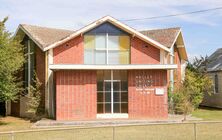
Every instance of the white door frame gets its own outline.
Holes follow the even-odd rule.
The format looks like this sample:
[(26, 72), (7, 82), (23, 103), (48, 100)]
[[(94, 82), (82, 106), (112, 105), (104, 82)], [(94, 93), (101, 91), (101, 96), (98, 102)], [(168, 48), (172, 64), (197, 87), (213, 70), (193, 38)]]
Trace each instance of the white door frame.
[(110, 82), (111, 84), (111, 113), (109, 113), (97, 114), (97, 118), (102, 118), (106, 119), (111, 118), (128, 118), (128, 113), (114, 113), (114, 101), (113, 96), (114, 98), (113, 91), (114, 93), (113, 88), (113, 82), (119, 82), (122, 80), (113, 80), (113, 70), (111, 70), (111, 80), (104, 80), (104, 82)]

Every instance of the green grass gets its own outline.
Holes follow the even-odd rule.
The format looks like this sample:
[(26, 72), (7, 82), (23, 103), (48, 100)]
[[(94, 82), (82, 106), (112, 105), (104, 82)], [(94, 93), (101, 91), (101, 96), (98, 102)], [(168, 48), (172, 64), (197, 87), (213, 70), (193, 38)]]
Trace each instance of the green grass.
[(199, 109), (195, 110), (192, 114), (192, 116), (196, 117), (201, 118), (205, 121), (222, 121), (222, 109), (213, 108), (205, 107), (200, 107)]
[[(32, 123), (27, 120), (11, 117), (7, 117), (0, 120), (0, 132), (4, 131), (21, 130), (34, 130), (34, 132), (23, 132), (14, 134), (14, 140), (24, 140), (28, 139), (35, 140), (74, 140), (72, 139), (79, 140), (113, 140), (113, 138), (116, 140), (147, 140), (145, 139), (154, 140), (194, 140), (195, 136), (195, 127), (194, 123), (166, 124), (139, 125), (137, 126), (116, 126), (115, 128), (111, 127), (101, 127), (79, 128), (70, 128), (66, 127), (67, 130), (46, 130), (36, 131), (36, 129), (31, 128)], [(217, 123), (213, 122), (209, 123), (208, 122), (202, 123), (197, 122), (196, 127), (196, 132), (197, 140), (222, 140), (222, 122)], [(199, 108), (191, 114), (194, 116), (200, 118), (202, 118), (207, 121), (222, 121), (222, 110), (213, 108)], [(11, 133), (7, 134), (0, 134), (0, 140), (11, 140)]]
[[(66, 130), (62, 129), (38, 130), (30, 128), (31, 123), (28, 122), (28, 121), (17, 118), (7, 118), (7, 120), (14, 120), (14, 122), (9, 123), (6, 121), (0, 125), (0, 132), (2, 132), (1, 130), (9, 130), (9, 126), (11, 130), (19, 130), (30, 129), (35, 130), (30, 132), (19, 132), (14, 133), (14, 140), (61, 140), (113, 140), (113, 138), (116, 140), (147, 140), (145, 139), (154, 140), (194, 140), (195, 136), (194, 123), (162, 124), (156, 124), (129, 126), (116, 126), (113, 128), (112, 126), (108, 127), (100, 127), (78, 128), (66, 128)], [(222, 140), (222, 123), (217, 123), (213, 122), (211, 123), (205, 122), (207, 123), (196, 123), (196, 132), (197, 140)], [(6, 134), (0, 134), (0, 140), (11, 140), (11, 133)]]
[[(76, 128), (64, 130), (50, 130), (30, 132), (23, 132), (14, 134), (14, 140), (114, 140), (112, 139), (119, 140), (194, 140), (195, 138), (194, 123), (181, 123), (179, 124), (154, 124), (150, 125), (130, 126), (116, 126), (113, 130), (113, 127), (80, 128)], [(222, 140), (222, 123), (197, 123), (196, 126), (196, 132), (197, 140)], [(0, 140), (11, 140), (10, 134), (6, 134), (2, 135), (0, 133)]]

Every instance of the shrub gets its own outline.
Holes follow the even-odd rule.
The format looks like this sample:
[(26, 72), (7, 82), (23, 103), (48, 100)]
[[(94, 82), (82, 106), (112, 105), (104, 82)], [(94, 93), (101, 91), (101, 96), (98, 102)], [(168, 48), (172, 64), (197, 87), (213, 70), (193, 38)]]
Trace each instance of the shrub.
[(174, 102), (174, 106), (175, 110), (176, 113), (180, 113), (184, 114), (184, 120), (186, 120), (186, 116), (199, 106), (200, 103), (202, 102), (204, 95), (206, 92), (211, 93), (212, 91), (212, 82), (210, 78), (209, 78), (205, 75), (201, 75), (195, 72), (188, 69), (186, 69), (186, 74), (185, 79), (182, 84), (176, 87), (173, 93), (172, 98)]
[(44, 114), (44, 109), (41, 105), (42, 98), (41, 93), (41, 92), (40, 88), (42, 84), (41, 83), (37, 77), (35, 73), (34, 75), (34, 79), (33, 77), (32, 85), (29, 86), (27, 90), (28, 90), (28, 94), (27, 96), (29, 99), (28, 104), (27, 102), (28, 108), (28, 112), (34, 114), (34, 118), (38, 117)]

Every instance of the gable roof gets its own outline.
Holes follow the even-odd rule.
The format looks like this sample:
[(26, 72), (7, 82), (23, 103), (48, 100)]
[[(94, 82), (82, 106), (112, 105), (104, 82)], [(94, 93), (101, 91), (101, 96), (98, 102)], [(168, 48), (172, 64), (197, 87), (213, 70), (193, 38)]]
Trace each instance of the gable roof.
[[(61, 29), (44, 27), (37, 26), (33, 25), (21, 24), (20, 26), (24, 31), (30, 35), (32, 39), (36, 41), (40, 46), (40, 47), (44, 48), (51, 44), (60, 40), (74, 33), (74, 31), (70, 30)], [(174, 42), (177, 37), (177, 35), (180, 31), (180, 28), (178, 27), (174, 28), (159, 29), (151, 30), (147, 30), (141, 31), (139, 32), (155, 40), (169, 48), (173, 45)]]
[(143, 34), (159, 42), (165, 46), (169, 48), (173, 47), (171, 46), (174, 45), (176, 39), (181, 31), (182, 30), (178, 27), (176, 27), (174, 28), (158, 29), (153, 30), (149, 30), (139, 31)]
[[(82, 34), (96, 27), (105, 22), (109, 22), (132, 35), (137, 37), (142, 40), (160, 49), (162, 49), (168, 52), (170, 52), (170, 49), (158, 42), (146, 36), (132, 28), (128, 26), (109, 16), (106, 16), (102, 18), (80, 29), (74, 32), (68, 32), (70, 31), (64, 32), (59, 29), (55, 29), (61, 33), (61, 36), (56, 37), (53, 35), (49, 35), (46, 40), (50, 41), (49, 42), (45, 41), (42, 41), (46, 39), (41, 39), (44, 37), (40, 37), (42, 32), (39, 32), (35, 29), (39, 27), (35, 27), (33, 28), (30, 26), (26, 26), (26, 29), (24, 26), (26, 25), (20, 25), (16, 33), (17, 34), (20, 29), (24, 31), (30, 38), (32, 38), (35, 43), (41, 47), (43, 51), (45, 51), (51, 48), (57, 47), (58, 46), (81, 34)], [(54, 31), (47, 27), (47, 31), (53, 33)], [(45, 27), (40, 27), (43, 31), (46, 29)], [(43, 36), (47, 36), (47, 33), (43, 33)], [(49, 39), (50, 37), (54, 37), (56, 39)]]
[(222, 70), (222, 48), (217, 49), (208, 59), (208, 63), (209, 62), (207, 65), (207, 71), (218, 71)]
[[(74, 32), (75, 31), (73, 31), (62, 29), (51, 28), (45, 27), (36, 26), (34, 25), (20, 24), (19, 26), (19, 30), (20, 29), (24, 32), (43, 50), (48, 46), (68, 36)], [(20, 30), (16, 31), (19, 32), (19, 31)]]
[(106, 16), (102, 18), (82, 28), (78, 30), (72, 34), (65, 38), (59, 41), (52, 44), (45, 48), (45, 50), (47, 50), (51, 48), (57, 47), (57, 46), (62, 44), (77, 36), (86, 32), (102, 24), (102, 23), (109, 22), (118, 27), (124, 31), (128, 32), (128, 33), (133, 35), (146, 42), (160, 49), (162, 49), (166, 51), (170, 52), (170, 49), (166, 47), (158, 42), (146, 36), (132, 28), (122, 23), (110, 16)]
[(136, 32), (139, 38), (161, 49), (163, 49), (169, 52), (170, 52), (170, 48), (173, 46), (176, 41), (176, 40), (181, 32), (180, 28), (176, 27), (174, 28), (160, 29), (150, 30), (140, 31), (140, 32), (133, 29), (121, 23), (113, 18), (109, 16), (100, 19), (76, 31), (61, 29), (52, 28), (36, 26), (34, 25), (21, 24), (18, 28), (16, 34), (21, 30), (26, 34), (44, 51), (57, 46), (71, 39), (80, 34), (82, 34), (88, 31), (93, 29), (107, 21), (116, 26), (133, 35), (134, 36), (136, 36)]

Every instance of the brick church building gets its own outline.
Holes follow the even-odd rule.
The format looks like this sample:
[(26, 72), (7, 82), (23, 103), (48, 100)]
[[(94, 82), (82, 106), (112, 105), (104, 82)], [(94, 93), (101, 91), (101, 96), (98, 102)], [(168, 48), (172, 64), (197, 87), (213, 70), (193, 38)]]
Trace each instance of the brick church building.
[[(37, 76), (42, 84), (41, 88), (42, 96), (42, 105), (49, 117), (59, 120), (87, 120), (120, 118), (137, 119), (166, 119), (168, 115), (168, 87), (180, 82), (184, 76), (184, 69), (187, 56), (182, 35), (180, 28), (173, 28), (150, 30), (138, 31), (109, 16), (106, 16), (76, 31), (43, 27), (21, 24), (16, 31), (16, 35), (22, 37), (25, 48), (27, 55), (27, 61), (24, 66), (23, 78), (24, 82), (24, 87), (28, 87), (31, 83), (35, 71)], [(21, 95), (18, 102), (7, 103), (7, 114), (25, 117), (31, 115), (27, 111), (28, 92), (26, 95)]]

